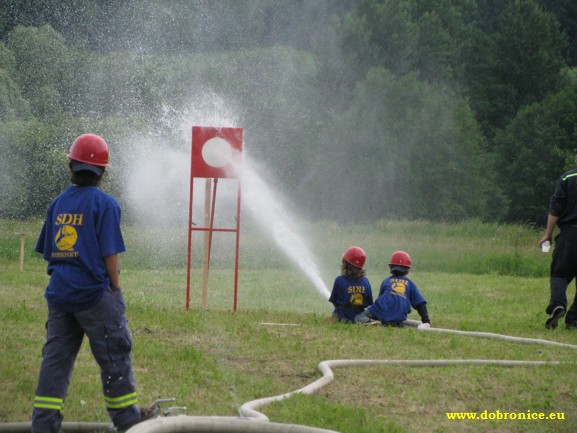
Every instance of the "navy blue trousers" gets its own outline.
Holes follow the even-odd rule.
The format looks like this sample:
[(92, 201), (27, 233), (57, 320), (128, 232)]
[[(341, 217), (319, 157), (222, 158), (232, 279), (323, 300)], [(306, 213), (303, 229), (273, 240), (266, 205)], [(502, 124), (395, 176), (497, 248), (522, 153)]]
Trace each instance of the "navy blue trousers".
[(93, 307), (83, 311), (72, 313), (49, 308), (47, 324), (47, 337), (42, 352), (42, 360), (36, 392), (32, 420), (32, 433), (60, 433), (63, 418), (62, 410), (66, 397), (75, 361), (85, 334), (88, 339), (92, 353), (100, 368), (103, 394), (109, 416), (116, 428), (128, 425), (140, 417), (140, 411), (136, 403), (136, 389), (131, 364), (132, 336), (126, 321), (124, 299), (120, 290), (107, 289), (98, 303)]

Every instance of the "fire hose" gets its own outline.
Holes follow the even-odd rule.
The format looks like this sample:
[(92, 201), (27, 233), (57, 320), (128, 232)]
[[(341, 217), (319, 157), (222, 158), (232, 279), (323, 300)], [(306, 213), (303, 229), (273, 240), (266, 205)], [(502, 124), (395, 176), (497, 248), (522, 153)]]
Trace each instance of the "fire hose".
[[(372, 365), (399, 365), (417, 367), (432, 367), (456, 365), (493, 365), (510, 367), (517, 366), (540, 366), (561, 365), (560, 361), (539, 361), (471, 359), (419, 360), (399, 360), (344, 359), (340, 360), (326, 360), (319, 363), (318, 368), (322, 377), (300, 389), (280, 395), (253, 400), (243, 404), (239, 409), (239, 417), (225, 417), (213, 416), (209, 417), (181, 415), (160, 417), (135, 425), (126, 433), (295, 433), (339, 433), (331, 430), (300, 425), (276, 423), (271, 422), (259, 409), (268, 404), (286, 399), (298, 394), (313, 394), (334, 380), (333, 368)], [(431, 327), (418, 321), (408, 320), (404, 324), (415, 327), (423, 332), (449, 333), (480, 338), (496, 339), (527, 344), (537, 344), (577, 349), (577, 345), (556, 342), (548, 340), (517, 337), (485, 332), (463, 331)], [(67, 433), (91, 433), (113, 431), (112, 425), (105, 423), (82, 423), (64, 422), (63, 431)], [(31, 427), (30, 423), (0, 423), (0, 433), (29, 433)]]

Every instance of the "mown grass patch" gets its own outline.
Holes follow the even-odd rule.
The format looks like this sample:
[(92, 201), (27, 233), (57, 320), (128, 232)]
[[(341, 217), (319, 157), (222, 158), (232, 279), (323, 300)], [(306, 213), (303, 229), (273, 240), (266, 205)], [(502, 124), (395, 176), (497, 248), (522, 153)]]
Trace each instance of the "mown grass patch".
[[(193, 268), (190, 311), (185, 311), (186, 269), (180, 266), (134, 264), (131, 257), (132, 233), (127, 234), (128, 251), (123, 255), (121, 279), (134, 338), (134, 369), (143, 405), (159, 397), (175, 397), (190, 415), (237, 416), (239, 406), (249, 401), (297, 390), (319, 378), (318, 363), (329, 359), (490, 359), (558, 361), (563, 365), (521, 367), (477, 366), (415, 367), (380, 365), (335, 368), (335, 380), (312, 396), (298, 396), (265, 406), (262, 411), (274, 422), (311, 425), (346, 432), (513, 432), (576, 431), (577, 423), (573, 408), (576, 394), (575, 349), (470, 337), (448, 333), (420, 332), (413, 328), (366, 327), (325, 322), (332, 308), (301, 272), (282, 256), (258, 259), (240, 268), (237, 313), (232, 312), (232, 268), (217, 263), (210, 273), (208, 309), (200, 309), (200, 272)], [(342, 251), (352, 244), (364, 245), (373, 258), (368, 275), (376, 291), (386, 273), (382, 270), (390, 248), (410, 246), (415, 265), (410, 275), (427, 298), (434, 327), (483, 332), (577, 344), (577, 334), (563, 329), (546, 330), (544, 309), (548, 300), (547, 268), (550, 257), (537, 251), (533, 229), (491, 225), (494, 235), (486, 235), (487, 226), (476, 222), (464, 227), (402, 222), (398, 226), (401, 234), (392, 233), (396, 223), (382, 223), (384, 227), (317, 227), (316, 237), (327, 233), (319, 259), (321, 274), (329, 287), (337, 273)], [(43, 261), (27, 250), (25, 272), (19, 271), (18, 256), (0, 256), (0, 320), (3, 326), (3, 343), (0, 347), (1, 400), (0, 422), (21, 422), (29, 420), (43, 341), (46, 309), (43, 292), (48, 279)], [(108, 421), (102, 400), (99, 373), (86, 342), (78, 357), (65, 409), (66, 421)], [(498, 410), (502, 412), (552, 411), (566, 413), (565, 421), (448, 421), (447, 411), (477, 412)], [(501, 271), (467, 272), (476, 259), (481, 264), (510, 254), (515, 261), (544, 268), (543, 277), (517, 267), (518, 275)], [(245, 237), (245, 248), (253, 248), (256, 255), (265, 239)], [(464, 255), (464, 248), (473, 251), (480, 245), (476, 254)], [(264, 255), (272, 255), (270, 246)]]

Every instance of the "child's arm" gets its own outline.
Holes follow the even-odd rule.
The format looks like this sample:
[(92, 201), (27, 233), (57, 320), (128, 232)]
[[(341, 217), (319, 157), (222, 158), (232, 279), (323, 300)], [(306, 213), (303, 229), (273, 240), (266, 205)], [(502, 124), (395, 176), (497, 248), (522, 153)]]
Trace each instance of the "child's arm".
[(118, 254), (110, 254), (112, 255), (104, 256), (104, 260), (108, 275), (110, 279), (112, 288), (116, 289), (120, 288), (119, 277), (119, 266)]
[(420, 316), (423, 323), (431, 323), (428, 313), (426, 305), (426, 302), (422, 302), (422, 303), (418, 305), (415, 307)]

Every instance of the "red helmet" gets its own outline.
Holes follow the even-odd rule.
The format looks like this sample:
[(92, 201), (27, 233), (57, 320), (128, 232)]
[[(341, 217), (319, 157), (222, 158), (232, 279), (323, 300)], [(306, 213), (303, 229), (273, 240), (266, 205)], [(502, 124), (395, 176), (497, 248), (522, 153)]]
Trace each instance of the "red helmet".
[(366, 260), (366, 255), (365, 251), (361, 248), (357, 246), (353, 246), (349, 248), (343, 255), (343, 259), (351, 265), (359, 268), (363, 268)]
[(411, 258), (410, 258), (409, 254), (403, 251), (397, 251), (392, 254), (390, 259), (389, 261), (389, 265), (396, 266), (401, 266), (405, 267), (410, 268), (412, 264)]
[(108, 146), (104, 139), (97, 135), (93, 134), (84, 134), (76, 138), (69, 152), (68, 157), (72, 160), (103, 167), (108, 166)]

